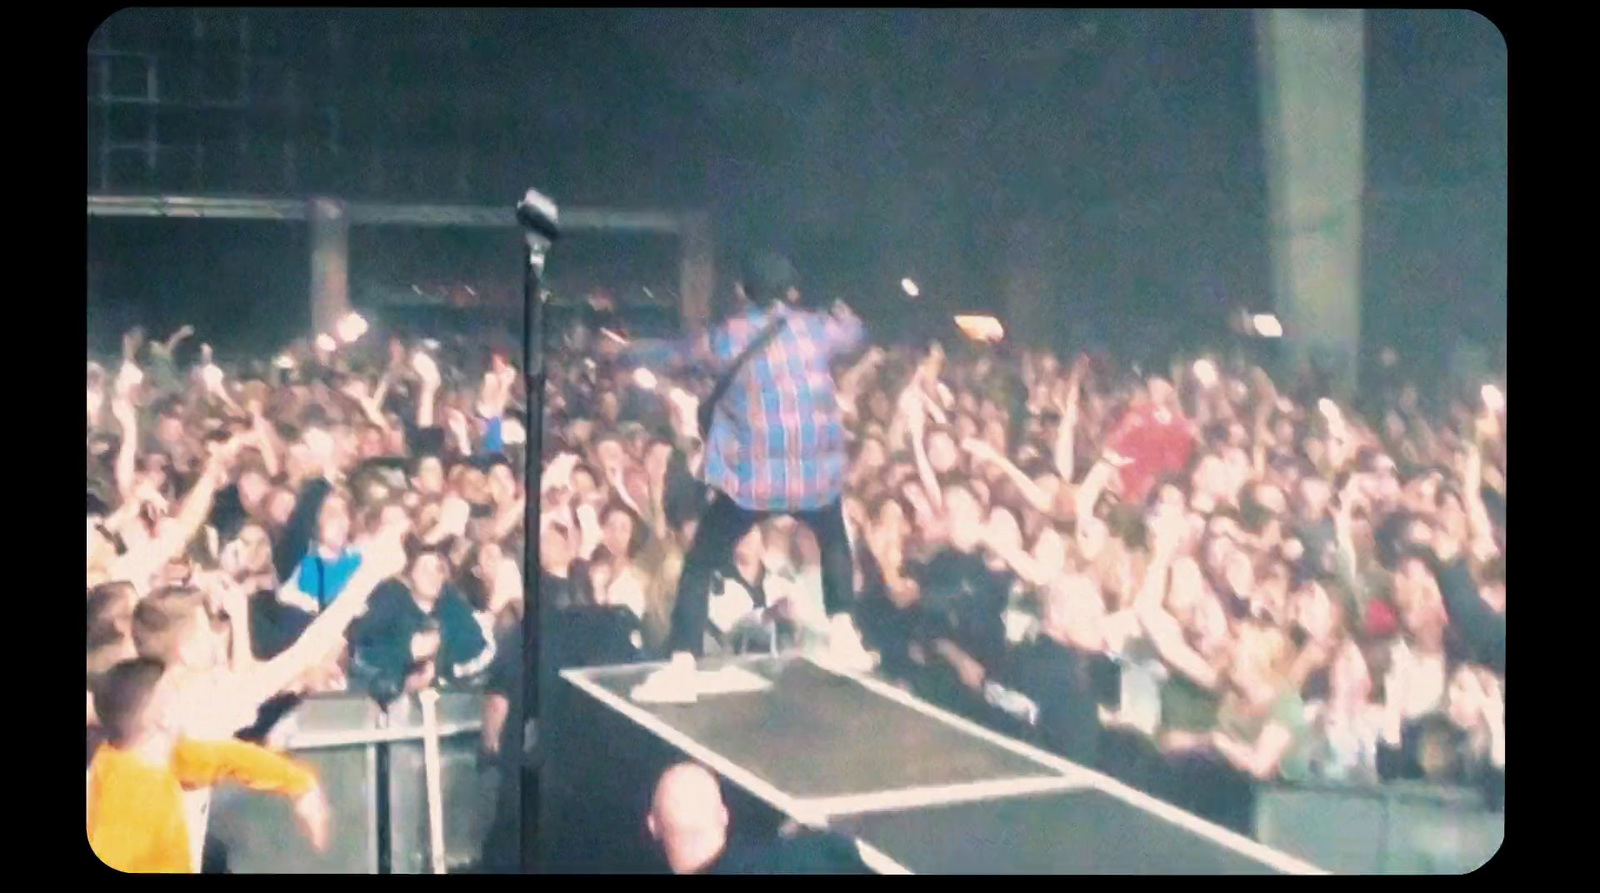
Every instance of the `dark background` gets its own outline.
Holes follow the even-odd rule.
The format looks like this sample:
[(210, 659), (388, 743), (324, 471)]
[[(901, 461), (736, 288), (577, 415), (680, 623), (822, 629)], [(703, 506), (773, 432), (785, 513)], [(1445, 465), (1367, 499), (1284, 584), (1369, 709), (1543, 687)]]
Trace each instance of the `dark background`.
[[(234, 10), (122, 10), (89, 39), (88, 178), (89, 191), (363, 199), (506, 205), (534, 184), (571, 206), (709, 210), (723, 251), (770, 244), (794, 254), (813, 291), (849, 296), (869, 314), (910, 274), (935, 308), (999, 309), (1007, 241), (1018, 223), (1046, 233), (1059, 252), (1045, 279), (1065, 335), (1118, 343), (1215, 329), (1236, 305), (1270, 306), (1266, 205), (1254, 23), (1250, 11)], [(1368, 11), (1364, 334), (1431, 366), (1459, 333), (1500, 349), (1505, 333), (1507, 78), (1505, 42), (1489, 20), (1461, 11)], [(92, 219), (89, 224), (90, 342), (102, 345), (135, 319), (160, 329), (191, 320), (222, 349), (263, 349), (305, 330), (309, 273), (304, 225)], [(430, 281), (516, 281), (515, 233), (358, 228), (352, 236), (352, 285)], [(670, 238), (606, 235), (575, 238), (551, 257), (552, 288), (577, 294), (602, 284), (627, 301), (643, 286), (669, 301), (677, 292), (676, 246)]]

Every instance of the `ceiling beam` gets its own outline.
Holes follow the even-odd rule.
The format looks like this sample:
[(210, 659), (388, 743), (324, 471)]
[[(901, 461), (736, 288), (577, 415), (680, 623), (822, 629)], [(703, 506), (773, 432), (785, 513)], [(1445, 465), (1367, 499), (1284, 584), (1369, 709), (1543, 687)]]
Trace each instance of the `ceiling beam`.
[[(89, 195), (87, 211), (90, 216), (117, 217), (303, 221), (309, 218), (308, 202), (294, 199), (229, 198), (194, 196), (128, 195)], [(344, 205), (351, 225), (383, 225), (481, 227), (515, 227), (514, 208), (507, 207), (351, 202)], [(600, 230), (646, 232), (680, 235), (690, 214), (658, 211), (636, 211), (590, 208), (563, 209), (560, 224), (567, 231), (593, 231)]]

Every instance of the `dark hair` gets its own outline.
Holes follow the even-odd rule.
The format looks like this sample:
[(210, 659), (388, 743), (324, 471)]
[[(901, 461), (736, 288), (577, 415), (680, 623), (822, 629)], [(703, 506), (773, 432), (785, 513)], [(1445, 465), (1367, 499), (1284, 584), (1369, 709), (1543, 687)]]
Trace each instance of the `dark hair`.
[(443, 457), (432, 452), (423, 451), (416, 455), (409, 463), (408, 475), (414, 478), (420, 474), (422, 464), (429, 459), (438, 461), (443, 472), (445, 463)]
[(158, 660), (141, 657), (118, 663), (102, 677), (95, 686), (93, 697), (96, 715), (111, 744), (115, 746), (125, 746), (137, 739), (144, 710), (165, 672), (165, 665)]
[(444, 573), (447, 578), (453, 576), (455, 570), (448, 551), (443, 544), (435, 545), (424, 544), (419, 541), (409, 542), (407, 566), (408, 573), (422, 559), (428, 556), (437, 556), (444, 566)]
[(1408, 531), (1413, 522), (1419, 517), (1409, 511), (1399, 511), (1391, 514), (1384, 519), (1374, 532), (1376, 553), (1380, 566), (1391, 572), (1398, 567), (1402, 557), (1402, 552), (1406, 551)]
[(793, 266), (786, 257), (769, 252), (762, 252), (746, 258), (740, 268), (739, 282), (749, 300), (756, 305), (768, 305), (785, 298), (790, 289), (798, 288), (798, 276)]
[(182, 409), (181, 401), (174, 396), (164, 396), (153, 401), (149, 408), (157, 417), (181, 417)]
[(586, 475), (594, 482), (597, 488), (603, 482), (603, 478), (597, 470), (589, 464), (580, 462), (573, 467), (571, 471), (571, 475), (575, 476), (581, 473)]
[(644, 545), (648, 534), (648, 526), (625, 504), (616, 500), (612, 500), (602, 507), (597, 516), (602, 526), (611, 515), (619, 513), (625, 515), (632, 524), (632, 533), (626, 549), (626, 555), (620, 557), (630, 561), (637, 556)]
[[(1442, 713), (1431, 713), (1419, 719), (1404, 732), (1403, 747), (1412, 762), (1412, 768), (1418, 778), (1434, 782), (1445, 783), (1459, 781), (1463, 768), (1461, 746), (1465, 735)], [(1430, 766), (1428, 756), (1430, 749), (1444, 759), (1438, 764)]]
[(1506, 584), (1506, 560), (1504, 555), (1498, 555), (1485, 563), (1482, 572), (1483, 583), (1487, 585)]

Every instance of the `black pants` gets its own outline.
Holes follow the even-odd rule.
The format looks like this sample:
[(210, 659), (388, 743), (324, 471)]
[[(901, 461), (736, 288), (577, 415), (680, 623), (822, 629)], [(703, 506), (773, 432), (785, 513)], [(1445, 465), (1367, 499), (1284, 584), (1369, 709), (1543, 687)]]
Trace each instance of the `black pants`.
[(823, 590), (826, 610), (831, 615), (848, 609), (853, 601), (854, 568), (840, 499), (818, 510), (786, 513), (758, 512), (739, 507), (727, 494), (719, 493), (700, 521), (695, 539), (685, 559), (672, 618), (672, 630), (667, 644), (669, 652), (688, 652), (698, 657), (703, 655), (713, 573), (730, 563), (737, 544), (754, 526), (776, 514), (788, 514), (809, 527), (817, 537), (821, 555)]

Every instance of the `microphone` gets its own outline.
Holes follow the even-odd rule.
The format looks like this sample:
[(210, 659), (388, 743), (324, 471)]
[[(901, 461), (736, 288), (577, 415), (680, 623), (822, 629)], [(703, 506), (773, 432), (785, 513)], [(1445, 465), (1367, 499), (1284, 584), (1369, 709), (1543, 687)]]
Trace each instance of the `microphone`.
[(558, 208), (554, 201), (536, 190), (530, 189), (517, 206), (516, 213), (519, 224), (530, 231), (553, 243), (561, 237), (558, 222)]

